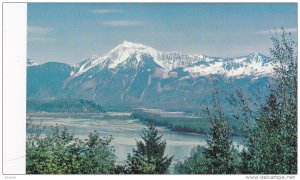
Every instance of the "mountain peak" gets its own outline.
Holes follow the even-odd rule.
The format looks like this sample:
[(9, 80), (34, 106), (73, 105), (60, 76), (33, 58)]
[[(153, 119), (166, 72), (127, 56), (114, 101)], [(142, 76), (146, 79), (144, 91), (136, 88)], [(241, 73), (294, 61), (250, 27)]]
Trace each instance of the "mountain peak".
[(136, 50), (151, 49), (155, 49), (151, 47), (143, 44), (133, 42), (129, 41), (125, 41), (127, 40), (123, 41), (113, 50), (118, 49), (132, 49)]
[(110, 59), (109, 66), (109, 68), (114, 68), (121, 63), (125, 61), (130, 57), (133, 56), (137, 56), (138, 62), (141, 58), (140, 57), (141, 54), (147, 54), (153, 57), (156, 57), (158, 53), (159, 52), (155, 49), (151, 47), (141, 44), (128, 41), (124, 41), (118, 45), (105, 56)]
[(158, 51), (152, 47), (141, 44), (128, 41), (123, 41), (108, 53), (107, 56), (111, 55), (112, 54), (117, 54), (121, 55), (122, 54), (126, 56), (128, 56), (132, 54), (139, 53), (144, 53), (148, 54), (153, 55), (157, 54)]
[(125, 41), (127, 40), (123, 41), (122, 40), (121, 45), (124, 47), (128, 47), (137, 46), (141, 46), (142, 44), (129, 41)]
[(151, 60), (161, 68), (161, 72), (167, 73), (179, 67), (184, 69), (184, 71), (188, 72), (193, 76), (205, 76), (211, 74), (222, 74), (229, 77), (236, 77), (246, 75), (253, 75), (258, 76), (268, 74), (270, 74), (272, 67), (269, 63), (269, 58), (259, 53), (252, 53), (245, 56), (234, 58), (228, 58), (210, 57), (201, 55), (195, 56), (173, 52), (163, 52), (146, 45), (128, 41), (123, 41), (104, 56), (96, 56), (76, 65), (76, 69), (73, 76), (75, 77), (97, 66), (97, 71), (102, 69), (113, 70), (114, 73), (121, 69), (131, 68), (136, 69), (139, 67), (140, 62), (145, 63), (145, 61)]

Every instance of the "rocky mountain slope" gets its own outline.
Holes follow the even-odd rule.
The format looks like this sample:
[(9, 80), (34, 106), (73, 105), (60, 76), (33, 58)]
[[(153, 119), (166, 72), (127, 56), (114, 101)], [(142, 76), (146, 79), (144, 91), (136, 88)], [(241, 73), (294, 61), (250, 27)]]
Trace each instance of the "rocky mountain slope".
[[(256, 90), (264, 87), (268, 78), (272, 75), (274, 65), (269, 62), (269, 58), (259, 53), (253, 53), (246, 56), (234, 58), (228, 58), (210, 57), (202, 55), (189, 55), (173, 52), (162, 52), (145, 45), (124, 41), (109, 52), (103, 56), (94, 56), (73, 66), (61, 63), (52, 62), (39, 65), (31, 61), (28, 63), (27, 84), (27, 94), (28, 98), (42, 99), (63, 97), (66, 98), (82, 98), (92, 100), (106, 107), (127, 107), (131, 108), (140, 107), (172, 109), (182, 109), (186, 110), (197, 109), (211, 96), (211, 90), (213, 86), (213, 80), (217, 80), (217, 87), (226, 94), (232, 91), (236, 88), (242, 88), (246, 94), (255, 93)], [(225, 103), (225, 97), (223, 97)]]

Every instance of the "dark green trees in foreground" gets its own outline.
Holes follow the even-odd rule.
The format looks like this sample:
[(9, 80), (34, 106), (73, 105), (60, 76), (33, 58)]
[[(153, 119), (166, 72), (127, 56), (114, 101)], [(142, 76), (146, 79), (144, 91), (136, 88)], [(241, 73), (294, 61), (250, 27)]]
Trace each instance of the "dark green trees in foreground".
[(168, 172), (168, 169), (172, 161), (173, 157), (164, 156), (166, 145), (166, 141), (162, 140), (162, 135), (158, 135), (158, 132), (153, 123), (149, 123), (146, 129), (143, 130), (141, 135), (142, 141), (137, 141), (136, 146), (138, 147), (135, 149), (133, 149), (133, 153), (131, 156), (129, 153), (127, 163), (125, 167), (126, 170), (125, 173), (140, 174), (164, 174)]
[(45, 137), (41, 137), (41, 134), (36, 132), (32, 132), (27, 139), (26, 148), (26, 173), (29, 174), (109, 174), (114, 173), (114, 168), (115, 158), (113, 146), (110, 146), (111, 138), (100, 138), (98, 133), (94, 132), (90, 133), (89, 138), (83, 141), (74, 137), (74, 135), (69, 133), (66, 129), (60, 130), (57, 128), (51, 128)]
[(225, 119), (221, 119), (215, 118), (217, 119), (212, 120), (212, 133), (211, 138), (207, 142), (207, 147), (202, 146), (198, 146), (191, 151), (191, 156), (182, 163), (176, 164), (176, 169), (177, 173), (186, 174), (233, 174), (237, 173), (236, 158), (237, 151), (233, 148), (232, 143), (231, 137), (230, 130), (227, 123)]
[(243, 159), (249, 159), (244, 163), (245, 167), (244, 172), (249, 173), (287, 174), (293, 174), (297, 173), (297, 64), (298, 60), (296, 51), (297, 47), (296, 43), (292, 40), (291, 35), (287, 33), (282, 29), (283, 33), (280, 35), (276, 34), (272, 39), (274, 48), (271, 49), (272, 58), (275, 65), (275, 88), (271, 90), (271, 92), (265, 105), (261, 109), (259, 114), (256, 119), (257, 126), (249, 132), (249, 140), (243, 153)]
[(219, 101), (219, 93), (217, 88), (215, 88), (213, 93), (213, 97), (214, 101), (213, 104), (213, 108), (214, 112), (212, 114), (207, 107), (207, 114), (210, 119), (211, 123), (211, 132), (210, 137), (207, 141), (207, 146), (198, 146), (192, 150), (191, 157), (187, 159), (182, 163), (176, 164), (176, 172), (184, 174), (234, 174), (238, 172), (238, 168), (236, 160), (237, 150), (233, 148), (232, 141), (232, 131), (229, 126), (228, 122), (222, 112), (221, 107)]
[(232, 147), (231, 133), (228, 124), (226, 120), (222, 118), (215, 118), (212, 122), (212, 135), (211, 139), (207, 141), (208, 145), (207, 147), (203, 148), (203, 152), (205, 159), (204, 166), (205, 164), (205, 169), (206, 173), (211, 174), (222, 174), (220, 173), (232, 174), (236, 172), (235, 170), (233, 154)]
[[(125, 165), (116, 165), (115, 161), (116, 157), (114, 153), (114, 148), (110, 145), (112, 137), (100, 138), (98, 132), (93, 132), (89, 134), (88, 139), (82, 140), (69, 133), (66, 129), (60, 131), (57, 127), (48, 129), (40, 130), (41, 126), (31, 125), (27, 125), (28, 133), (26, 148), (26, 170), (27, 174), (163, 174), (167, 173), (173, 157), (168, 157), (164, 155), (166, 145), (166, 141), (162, 140), (162, 135), (159, 135), (157, 130), (153, 124), (149, 123), (145, 129), (143, 130), (141, 135), (142, 141), (137, 141), (137, 148), (133, 150), (133, 154), (129, 155)], [(46, 133), (42, 135), (42, 132), (48, 132)]]
[[(292, 40), (291, 35), (287, 33), (282, 29), (282, 35), (275, 34), (272, 38), (274, 48), (271, 51), (272, 59), (275, 66), (275, 76), (272, 82), (272, 88), (265, 104), (258, 110), (258, 114), (254, 117), (242, 94), (238, 94), (242, 105), (242, 111), (239, 119), (245, 122), (245, 135), (247, 139), (241, 152), (232, 147), (230, 133), (226, 121), (222, 116), (212, 121), (212, 138), (208, 142), (208, 147), (198, 147), (193, 150), (190, 158), (186, 159), (183, 163), (179, 163), (176, 167), (177, 173), (188, 174), (192, 173), (195, 174), (225, 174), (229, 173), (248, 174), (297, 174), (297, 60), (296, 43)], [(249, 127), (249, 118), (252, 118), (255, 123), (253, 127)], [(217, 109), (217, 113), (221, 113), (221, 109)]]

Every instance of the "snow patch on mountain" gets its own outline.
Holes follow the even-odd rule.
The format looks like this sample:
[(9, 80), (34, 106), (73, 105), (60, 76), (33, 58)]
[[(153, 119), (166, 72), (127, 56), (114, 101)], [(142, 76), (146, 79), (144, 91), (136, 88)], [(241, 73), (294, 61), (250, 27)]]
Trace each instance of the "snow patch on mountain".
[(253, 53), (247, 56), (236, 58), (228, 58), (225, 60), (219, 59), (219, 61), (207, 61), (210, 63), (206, 64), (203, 64), (184, 68), (185, 71), (189, 72), (194, 76), (205, 76), (215, 74), (221, 74), (227, 77), (232, 77), (255, 76), (253, 77), (272, 75), (274, 69), (274, 65), (270, 61), (269, 63), (269, 58), (261, 54), (257, 53)]
[(211, 75), (212, 74), (220, 74), (227, 77), (258, 76), (264, 76), (272, 74), (274, 66), (269, 62), (269, 58), (259, 53), (251, 53), (250, 55), (236, 58), (227, 58), (211, 57), (200, 55), (189, 55), (172, 52), (161, 52), (149, 46), (144, 45), (127, 41), (123, 41), (122, 43), (103, 56), (93, 56), (89, 59), (75, 65), (75, 69), (71, 76), (76, 77), (86, 72), (95, 67), (99, 70), (107, 69), (116, 72), (120, 69), (132, 68), (137, 69), (148, 58), (144, 57), (150, 57), (160, 68), (159, 70), (155, 70), (155, 74), (164, 78), (167, 78), (170, 71), (177, 68), (183, 68), (183, 70), (189, 73), (194, 77)]
[(123, 42), (111, 51), (109, 52), (107, 56), (110, 60), (108, 67), (108, 68), (112, 69), (117, 67), (120, 64), (129, 58), (134, 55), (136, 55), (138, 62), (141, 60), (141, 55), (144, 54), (149, 55), (153, 57), (156, 57), (158, 53), (158, 51), (151, 47), (140, 44), (139, 44), (126, 41)]

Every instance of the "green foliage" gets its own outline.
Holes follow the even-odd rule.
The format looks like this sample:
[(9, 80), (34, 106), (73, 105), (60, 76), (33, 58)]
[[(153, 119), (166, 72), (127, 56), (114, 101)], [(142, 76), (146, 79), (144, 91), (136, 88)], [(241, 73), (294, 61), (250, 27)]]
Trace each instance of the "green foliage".
[(100, 138), (97, 132), (90, 133), (89, 138), (84, 141), (74, 137), (74, 135), (69, 133), (67, 129), (61, 130), (57, 127), (51, 129), (49, 133), (45, 134), (35, 133), (37, 134), (30, 134), (27, 139), (26, 148), (26, 173), (29, 174), (105, 174), (114, 173), (114, 169), (115, 157), (113, 148), (110, 146), (111, 138)]
[(182, 163), (182, 162), (176, 165), (176, 172), (182, 174), (233, 174), (239, 172), (239, 168), (240, 160), (238, 150), (233, 147), (231, 137), (231, 131), (225, 119), (215, 117), (212, 121), (211, 138), (207, 142), (207, 147), (202, 146), (198, 146), (191, 151), (191, 156)]
[[(297, 174), (297, 59), (296, 44), (292, 39), (291, 34), (286, 33), (282, 27), (282, 35), (275, 34), (272, 38), (274, 48), (271, 49), (272, 59), (275, 66), (275, 75), (274, 79), (270, 85), (270, 93), (265, 104), (259, 109), (258, 113), (253, 114), (247, 103), (247, 98), (239, 91), (237, 91), (237, 96), (240, 100), (240, 107), (235, 108), (242, 111), (236, 119), (244, 121), (244, 126), (243, 130), (244, 136), (248, 138), (242, 151), (232, 148), (229, 126), (222, 113), (220, 106), (218, 102), (218, 97), (214, 106), (217, 113), (212, 122), (212, 138), (208, 142), (208, 147), (195, 149), (192, 153), (191, 157), (176, 166), (177, 173), (214, 173), (212, 174), (226, 173), (261, 174)], [(255, 124), (249, 124), (251, 119), (255, 119)]]
[[(210, 139), (207, 140), (207, 146), (203, 147), (198, 147), (191, 153), (191, 157), (186, 160), (178, 165), (176, 167), (177, 172), (181, 173), (206, 174), (231, 174), (238, 173), (239, 169), (239, 164), (238, 151), (233, 147), (232, 140), (232, 131), (229, 125), (228, 121), (225, 117), (220, 104), (219, 97), (219, 92), (215, 85), (212, 94), (213, 106), (213, 110), (212, 114), (207, 106), (206, 110), (207, 114), (211, 122)], [(216, 84), (216, 80), (214, 83)]]
[(274, 88), (269, 95), (267, 103), (261, 108), (259, 116), (256, 119), (256, 128), (250, 131), (249, 139), (245, 149), (242, 154), (243, 163), (243, 168), (244, 172), (249, 173), (285, 174), (293, 174), (297, 173), (297, 60), (296, 43), (292, 40), (291, 35), (287, 33), (282, 28), (282, 35), (275, 34), (272, 38), (274, 48), (271, 49), (272, 59), (275, 66), (275, 71)]
[(203, 148), (202, 146), (198, 146), (192, 149), (190, 157), (189, 157), (183, 162), (179, 162), (175, 167), (175, 172), (181, 174), (205, 174), (207, 171), (207, 169), (205, 165), (205, 158), (203, 154)]
[(26, 154), (26, 172), (29, 174), (70, 174), (79, 172), (79, 162), (77, 158), (79, 154), (73, 152), (76, 147), (75, 145), (80, 142), (71, 143), (74, 139), (73, 135), (69, 134), (66, 130), (59, 132), (58, 128), (52, 129), (51, 134), (45, 137), (35, 136), (31, 136), (31, 139), (27, 139)]
[(158, 135), (158, 132), (156, 128), (153, 123), (149, 123), (146, 129), (143, 130), (141, 135), (142, 141), (137, 141), (136, 145), (136, 149), (133, 149), (133, 154), (128, 154), (128, 158), (126, 164), (126, 173), (135, 174), (164, 174), (168, 172), (168, 169), (172, 161), (173, 157), (164, 156), (166, 145), (166, 141), (162, 139), (162, 135)]
[[(208, 134), (210, 131), (210, 126), (211, 124), (209, 118), (197, 118), (175, 117), (163, 117), (157, 114), (150, 113), (144, 112), (140, 110), (134, 110), (131, 117), (134, 118), (138, 119), (145, 123), (149, 123), (147, 122), (152, 121), (158, 126), (163, 126), (173, 131), (182, 132), (193, 133), (204, 134)], [(240, 130), (242, 126), (242, 123), (234, 121), (233, 118), (227, 117), (226, 118), (229, 123), (230, 127), (234, 130), (233, 134), (237, 135), (241, 135), (241, 131)]]
[(229, 128), (228, 124), (225, 119), (219, 118), (217, 118), (212, 121), (212, 135), (211, 139), (207, 141), (208, 147), (204, 148), (203, 152), (205, 159), (205, 164), (207, 172), (205, 173), (212, 174), (232, 174), (236, 172), (234, 161), (234, 158), (232, 152), (233, 150), (231, 136), (231, 132)]
[[(210, 138), (207, 142), (207, 147), (203, 147), (203, 154), (205, 159), (204, 163), (205, 167), (205, 173), (210, 174), (232, 174), (237, 173), (238, 168), (235, 159), (234, 161), (234, 156), (235, 150), (232, 144), (232, 131), (230, 127), (226, 118), (225, 117), (221, 107), (219, 99), (220, 99), (218, 90), (215, 85), (212, 93), (213, 105), (213, 113), (211, 113), (207, 106), (207, 114), (211, 122), (211, 129)], [(214, 83), (216, 84), (216, 80)]]
[(54, 100), (27, 100), (27, 112), (55, 112), (76, 113), (88, 113), (101, 112), (105, 112), (103, 108), (99, 105), (94, 102), (86, 100), (78, 99), (56, 99)]
[(112, 146), (110, 146), (111, 141), (113, 137), (110, 137), (100, 138), (98, 133), (95, 131), (89, 134), (89, 138), (85, 143), (82, 153), (83, 156), (80, 159), (80, 164), (82, 165), (81, 169), (81, 173), (84, 174), (109, 174), (114, 173), (114, 168), (115, 159), (114, 150)]

